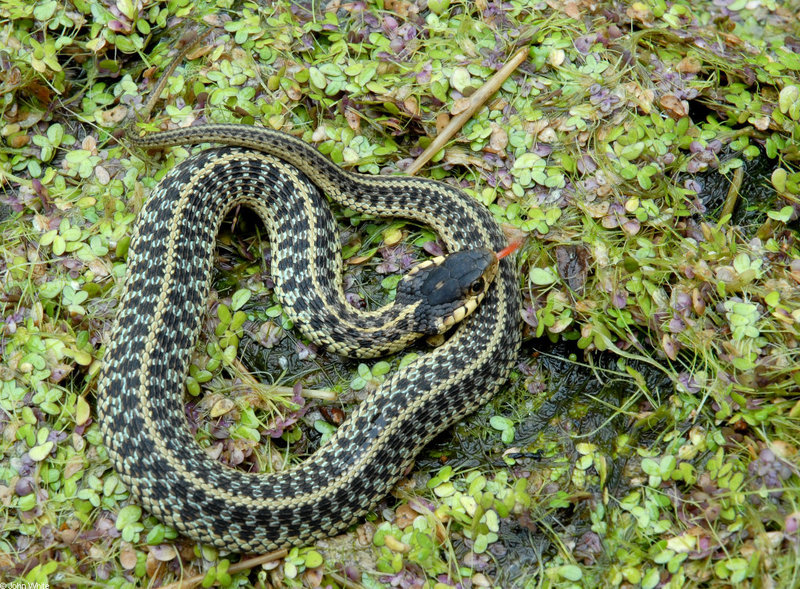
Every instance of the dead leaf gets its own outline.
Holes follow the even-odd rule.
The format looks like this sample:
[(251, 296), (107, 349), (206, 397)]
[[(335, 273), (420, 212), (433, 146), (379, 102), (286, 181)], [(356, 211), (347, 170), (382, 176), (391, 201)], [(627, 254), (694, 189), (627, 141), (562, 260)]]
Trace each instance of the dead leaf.
[(224, 415), (228, 413), (232, 410), (235, 405), (231, 400), (223, 397), (216, 400), (213, 405), (210, 412), (210, 417), (215, 418)]
[(700, 60), (693, 56), (686, 56), (677, 64), (676, 68), (678, 72), (685, 73), (697, 73), (701, 70), (702, 64)]
[(565, 245), (555, 247), (558, 273), (562, 279), (566, 282), (570, 289), (579, 295), (583, 294), (586, 281), (588, 274), (588, 267), (589, 253), (585, 246), (578, 245)]
[(415, 116), (419, 116), (420, 112), (419, 105), (417, 99), (413, 96), (409, 96), (403, 101), (403, 105), (406, 111)]
[(436, 120), (436, 128), (437, 134), (441, 133), (447, 126), (450, 121), (450, 116), (447, 112), (442, 112), (437, 115)]
[(361, 117), (357, 111), (351, 108), (347, 108), (344, 113), (344, 116), (347, 122), (349, 127), (354, 131), (359, 131), (361, 124)]
[(672, 94), (666, 94), (660, 98), (659, 103), (666, 111), (669, 116), (677, 120), (687, 115), (689, 109), (687, 101), (682, 101)]
[(119, 559), (121, 566), (126, 570), (131, 570), (136, 566), (138, 559), (136, 551), (128, 544), (121, 549)]
[(162, 562), (167, 562), (173, 560), (177, 556), (177, 552), (173, 546), (166, 544), (160, 544), (155, 546), (151, 546), (149, 549), (151, 554), (157, 559)]
[(471, 100), (468, 98), (460, 98), (455, 101), (451, 110), (450, 114), (454, 116), (459, 114), (467, 110), (471, 105)]
[(408, 504), (403, 504), (395, 510), (395, 522), (400, 529), (404, 529), (411, 525), (419, 514)]
[(498, 154), (500, 153), (504, 153), (509, 141), (508, 135), (504, 129), (493, 120), (491, 123), (491, 129), (492, 129), (488, 145), (486, 149), (487, 151)]

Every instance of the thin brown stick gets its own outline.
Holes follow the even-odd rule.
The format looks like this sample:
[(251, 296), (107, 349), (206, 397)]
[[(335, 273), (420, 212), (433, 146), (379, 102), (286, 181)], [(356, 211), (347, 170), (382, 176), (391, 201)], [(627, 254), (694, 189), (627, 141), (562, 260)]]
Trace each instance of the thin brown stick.
[(528, 54), (528, 47), (521, 47), (508, 62), (480, 88), (470, 96), (470, 102), (467, 108), (453, 117), (442, 131), (406, 171), (406, 175), (415, 175), (463, 126), (486, 101), (491, 95), (495, 93), (516, 68), (525, 60)]
[(325, 575), (336, 581), (339, 584), (348, 589), (363, 589), (363, 585), (359, 583), (354, 582), (347, 578), (334, 572), (326, 572)]
[(188, 53), (206, 38), (212, 30), (210, 28), (205, 31), (190, 37), (186, 41), (185, 45), (173, 59), (164, 71), (156, 86), (152, 91), (150, 96), (144, 107), (138, 114), (140, 120), (147, 121), (154, 107), (167, 83), (169, 78)]
[[(228, 574), (233, 574), (244, 570), (248, 570), (265, 563), (270, 562), (284, 558), (288, 554), (288, 550), (281, 549), (276, 551), (244, 560), (231, 565), (228, 570)], [(203, 574), (180, 580), (161, 587), (161, 589), (190, 589), (201, 583), (206, 576)]]
[[(294, 388), (290, 387), (275, 385), (267, 385), (260, 382), (255, 378), (238, 358), (234, 358), (233, 365), (238, 374), (247, 385), (257, 389), (266, 389), (284, 394), (293, 394)], [(302, 388), (300, 394), (302, 397), (310, 399), (319, 399), (329, 401), (337, 401), (338, 395), (334, 391), (328, 390)]]
[(741, 185), (743, 180), (744, 171), (742, 167), (735, 169), (733, 176), (726, 198), (721, 210), (719, 218), (722, 219), (727, 216), (732, 215), (734, 211), (739, 198)]

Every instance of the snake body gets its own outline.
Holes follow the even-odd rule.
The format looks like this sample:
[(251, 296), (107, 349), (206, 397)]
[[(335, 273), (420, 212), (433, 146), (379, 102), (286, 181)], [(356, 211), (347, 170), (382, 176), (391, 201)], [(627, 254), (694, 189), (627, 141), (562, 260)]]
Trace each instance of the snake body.
[[(312, 275), (335, 274), (341, 269), (333, 219), (314, 185), (343, 206), (372, 215), (412, 218), (435, 229), (450, 251), (483, 246), (495, 251), (506, 245), (501, 229), (485, 207), (449, 185), (421, 178), (361, 175), (342, 170), (309, 145), (289, 135), (267, 129), (237, 125), (209, 125), (159, 133), (134, 140), (143, 148), (216, 142), (226, 146), (203, 151), (178, 165), (166, 175), (140, 213), (131, 241), (128, 272), (117, 319), (107, 350), (98, 390), (98, 413), (105, 444), (114, 466), (136, 501), (164, 522), (193, 539), (239, 552), (267, 551), (340, 533), (374, 507), (408, 468), (416, 455), (435, 435), (488, 400), (506, 379), (516, 358), (520, 342), (519, 315), (520, 297), (511, 258), (501, 259), (495, 279), (475, 313), (459, 324), (446, 342), (395, 373), (355, 410), (328, 442), (298, 467), (279, 473), (251, 474), (228, 468), (208, 457), (190, 435), (183, 408), (183, 384), (209, 289), (215, 237), (226, 211), (239, 203), (253, 208), (268, 222), (274, 255), (283, 248), (289, 251), (271, 262), (285, 310), (312, 322), (318, 305), (334, 306), (338, 315), (350, 316), (342, 291), (305, 296), (323, 281)], [(286, 219), (284, 207), (288, 194), (299, 195), (309, 215)], [(320, 263), (299, 260), (293, 241), (318, 252)], [(322, 341), (336, 352), (336, 342)]]

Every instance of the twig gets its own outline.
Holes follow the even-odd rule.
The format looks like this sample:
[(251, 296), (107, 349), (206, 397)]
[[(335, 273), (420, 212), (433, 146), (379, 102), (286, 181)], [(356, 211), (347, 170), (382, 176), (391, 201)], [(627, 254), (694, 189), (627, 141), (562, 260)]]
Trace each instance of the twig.
[(495, 93), (516, 68), (525, 60), (528, 54), (528, 47), (521, 47), (508, 62), (480, 88), (470, 96), (470, 102), (467, 108), (453, 117), (447, 125), (406, 171), (406, 175), (414, 175), (436, 154), (488, 99), (491, 95)]
[[(300, 394), (303, 398), (310, 399), (318, 399), (328, 401), (337, 401), (338, 395), (334, 391), (317, 389), (310, 389), (302, 388)], [(268, 386), (269, 390), (285, 394), (293, 394), (295, 388), (284, 386), (275, 385), (273, 386)]]
[(363, 589), (364, 586), (359, 583), (354, 582), (347, 578), (334, 572), (327, 572), (324, 574), (334, 580), (341, 585), (349, 589)]
[[(140, 120), (147, 121), (154, 107), (167, 83), (169, 78), (188, 53), (199, 44), (211, 33), (212, 29), (210, 28), (200, 33), (189, 37), (186, 41), (185, 45), (173, 59), (164, 71), (161, 76), (144, 107), (137, 115)], [(133, 122), (136, 115), (132, 115), (130, 124), (131, 126), (130, 131), (133, 132)]]
[(735, 209), (739, 196), (744, 174), (743, 168), (740, 167), (735, 170), (726, 198), (721, 210), (719, 218), (723, 219), (728, 216), (732, 215)]
[[(288, 550), (281, 549), (276, 551), (255, 557), (247, 559), (231, 565), (228, 570), (228, 574), (233, 574), (244, 570), (248, 570), (265, 563), (270, 562), (284, 558), (288, 554)], [(168, 584), (161, 587), (161, 589), (190, 589), (201, 583), (205, 579), (205, 574), (202, 574)]]
[(779, 227), (780, 222), (774, 220), (768, 217), (765, 222), (759, 228), (756, 232), (755, 236), (764, 241), (765, 241), (774, 236)]
[[(266, 388), (271, 391), (276, 391), (280, 393), (294, 395), (294, 389), (290, 387), (275, 385), (266, 385), (260, 382), (255, 378), (238, 358), (235, 358), (233, 364), (234, 367), (244, 382), (253, 388), (260, 389)], [(338, 396), (335, 392), (328, 390), (302, 388), (300, 393), (302, 397), (310, 399), (319, 399), (329, 401), (336, 401)]]

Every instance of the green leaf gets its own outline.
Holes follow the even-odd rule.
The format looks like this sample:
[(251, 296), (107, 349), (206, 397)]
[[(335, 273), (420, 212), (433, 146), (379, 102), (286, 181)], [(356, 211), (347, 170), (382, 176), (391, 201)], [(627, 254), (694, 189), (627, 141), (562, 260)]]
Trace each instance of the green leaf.
[(64, 129), (62, 125), (58, 123), (54, 123), (48, 127), (47, 134), (48, 140), (53, 147), (58, 147), (61, 143), (63, 139), (64, 135)]
[(232, 297), (231, 308), (236, 311), (242, 308), (250, 299), (252, 295), (251, 291), (247, 289), (239, 289), (234, 293)]
[(46, 458), (54, 446), (54, 442), (48, 441), (40, 445), (34, 446), (28, 453), (30, 458), (36, 462), (40, 462)]
[(305, 556), (305, 566), (308, 568), (315, 568), (320, 566), (323, 564), (324, 560), (321, 554), (314, 550), (310, 550)]
[(117, 7), (122, 14), (130, 21), (134, 21), (136, 16), (136, 9), (131, 0), (116, 0)]
[(230, 310), (226, 305), (220, 304), (217, 308), (217, 315), (221, 323), (226, 326), (230, 324), (232, 317)]
[(780, 295), (778, 291), (772, 291), (764, 297), (764, 301), (770, 306), (774, 307), (778, 305), (780, 301)]
[(788, 51), (781, 49), (776, 49), (777, 59), (780, 64), (792, 70), (796, 71), (800, 70), (800, 55), (793, 51)]
[(391, 370), (391, 366), (388, 362), (384, 361), (378, 361), (372, 368), (370, 373), (374, 376), (381, 376), (386, 374)]
[(17, 506), (21, 511), (29, 511), (36, 506), (36, 493), (30, 493), (30, 494), (20, 497), (18, 501)]
[(563, 578), (574, 582), (579, 581), (582, 577), (582, 572), (581, 568), (575, 565), (565, 565), (558, 567), (557, 572), (559, 576)]
[(463, 93), (465, 88), (471, 84), (471, 77), (469, 71), (463, 67), (455, 67), (450, 78), (451, 86), (455, 88), (458, 92)]
[(131, 523), (137, 522), (141, 518), (142, 510), (139, 506), (133, 505), (128, 505), (120, 510), (117, 516), (115, 525), (117, 530), (122, 530)]
[(38, 293), (41, 298), (50, 299), (54, 298), (61, 292), (64, 287), (64, 283), (60, 280), (53, 280), (55, 281), (46, 282), (39, 288)]
[(621, 150), (620, 155), (629, 161), (633, 160), (637, 158), (641, 155), (643, 151), (645, 146), (643, 142), (636, 142), (632, 144), (627, 146), (626, 146)]
[(785, 223), (789, 222), (791, 218), (793, 211), (793, 207), (787, 205), (779, 211), (768, 211), (767, 214), (769, 218)]
[(76, 425), (81, 425), (85, 424), (88, 420), (90, 416), (90, 407), (88, 403), (83, 396), (78, 397), (76, 405), (76, 414), (75, 421)]
[(656, 476), (660, 475), (660, 467), (658, 463), (654, 460), (650, 458), (646, 458), (642, 460), (641, 466), (643, 471), (647, 474), (652, 476)]
[(61, 235), (57, 235), (54, 239), (52, 246), (52, 250), (55, 255), (59, 256), (63, 254), (66, 250), (66, 241)]
[(530, 270), (530, 279), (535, 285), (542, 286), (553, 284), (558, 278), (551, 268), (535, 268), (535, 267)]
[(51, 0), (49, 1), (39, 3), (33, 10), (33, 14), (36, 19), (40, 21), (46, 21), (52, 18), (58, 6), (57, 0)]
[(660, 576), (659, 569), (654, 567), (649, 569), (645, 574), (641, 582), (642, 589), (652, 589), (657, 586), (660, 580)]
[(321, 90), (327, 86), (327, 80), (324, 74), (316, 67), (310, 67), (309, 70), (309, 75), (312, 85)]
[(513, 422), (509, 419), (505, 417), (497, 415), (495, 415), (490, 418), (490, 425), (495, 429), (501, 431), (509, 429), (514, 427)]
[(479, 534), (475, 539), (473, 546), (473, 552), (477, 554), (481, 554), (487, 549), (488, 545), (488, 536), (485, 534)]
[(537, 165), (544, 166), (544, 161), (541, 157), (536, 154), (530, 152), (526, 152), (517, 158), (513, 166), (513, 169), (522, 169), (531, 168)]

